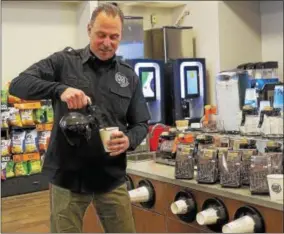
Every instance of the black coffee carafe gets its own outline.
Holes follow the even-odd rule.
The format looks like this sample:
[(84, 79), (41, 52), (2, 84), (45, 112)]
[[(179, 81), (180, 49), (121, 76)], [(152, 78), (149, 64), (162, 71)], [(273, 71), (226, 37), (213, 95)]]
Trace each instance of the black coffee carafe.
[(93, 130), (106, 126), (106, 116), (103, 112), (97, 105), (92, 105), (89, 101), (84, 114), (82, 110), (78, 111), (71, 111), (64, 115), (60, 120), (59, 125), (68, 143), (72, 146), (79, 146), (84, 141), (89, 141), (91, 138)]

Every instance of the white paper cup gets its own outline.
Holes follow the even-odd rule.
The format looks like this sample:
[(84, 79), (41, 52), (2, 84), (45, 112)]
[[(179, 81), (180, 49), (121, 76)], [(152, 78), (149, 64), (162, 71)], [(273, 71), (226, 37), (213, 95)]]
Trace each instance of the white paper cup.
[(143, 187), (140, 187), (136, 189), (130, 190), (129, 193), (130, 198), (131, 202), (132, 203), (145, 202), (149, 201), (150, 197), (150, 193), (147, 187), (145, 186), (141, 186)]
[(284, 175), (282, 174), (270, 174), (272, 175), (267, 175), (268, 182), (269, 188), (270, 197), (272, 201), (283, 201), (283, 181)]
[(178, 214), (186, 214), (188, 211), (188, 206), (186, 202), (184, 201), (186, 200), (181, 200), (183, 199), (179, 200), (178, 200), (172, 203), (170, 208), (173, 214), (177, 215)]
[(254, 233), (255, 222), (254, 222), (253, 218), (247, 215), (246, 215), (227, 224), (223, 226), (222, 231), (224, 233)]
[(105, 150), (107, 152), (111, 152), (108, 150), (107, 143), (111, 138), (111, 134), (120, 130), (119, 129), (118, 127), (107, 127), (109, 128), (104, 128), (99, 130), (101, 139)]
[(207, 225), (216, 224), (219, 218), (217, 214), (217, 210), (213, 208), (209, 208), (207, 209), (202, 211), (197, 214), (196, 219), (197, 223), (200, 225)]

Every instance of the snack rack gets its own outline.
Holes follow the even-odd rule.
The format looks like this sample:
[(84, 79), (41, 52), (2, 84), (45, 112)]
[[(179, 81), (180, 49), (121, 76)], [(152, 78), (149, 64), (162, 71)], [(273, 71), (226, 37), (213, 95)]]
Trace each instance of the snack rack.
[(44, 156), (48, 146), (50, 135), (53, 125), (53, 111), (50, 100), (26, 101), (8, 94), (7, 90), (1, 90), (1, 193), (3, 197), (39, 191), (48, 189), (48, 179), (41, 172)]

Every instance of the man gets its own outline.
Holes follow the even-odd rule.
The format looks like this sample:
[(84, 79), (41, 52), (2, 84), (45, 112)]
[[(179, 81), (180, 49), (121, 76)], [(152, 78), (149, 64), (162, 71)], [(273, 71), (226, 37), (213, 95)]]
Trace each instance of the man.
[[(73, 233), (82, 231), (82, 220), (87, 207), (92, 201), (96, 209), (99, 217), (106, 232), (135, 232), (130, 201), (125, 181), (126, 167), (126, 150), (134, 150), (147, 135), (147, 122), (150, 117), (138, 78), (131, 67), (117, 58), (115, 54), (121, 38), (123, 22), (123, 13), (115, 6), (111, 4), (102, 4), (95, 9), (87, 28), (90, 40), (90, 44), (84, 49), (78, 50), (67, 49), (56, 53), (36, 63), (23, 72), (10, 83), (10, 94), (24, 99), (35, 100), (52, 98), (55, 115), (54, 122), (49, 148), (46, 154), (43, 170), (51, 175), (51, 231), (56, 233), (63, 232)], [(89, 98), (93, 104), (100, 106), (109, 115), (108, 122), (109, 126), (118, 126), (120, 131), (113, 136), (108, 145), (110, 153), (105, 152), (97, 129), (93, 131), (91, 139), (76, 147), (70, 146), (59, 126), (60, 119), (72, 108), (82, 112), (87, 104)]]

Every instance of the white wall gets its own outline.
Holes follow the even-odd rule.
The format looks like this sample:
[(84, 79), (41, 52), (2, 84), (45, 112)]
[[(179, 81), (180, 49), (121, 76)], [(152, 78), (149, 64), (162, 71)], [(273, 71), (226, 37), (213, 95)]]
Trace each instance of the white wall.
[(182, 7), (177, 8), (173, 12), (172, 24), (174, 24), (179, 16), (181, 15), (184, 9), (190, 10), (190, 15), (186, 16), (182, 22), (181, 26), (192, 26), (196, 40), (195, 41), (196, 57), (202, 58), (206, 58), (207, 76), (206, 82), (207, 92), (207, 103), (214, 103), (215, 91), (215, 77), (216, 73), (220, 70), (219, 57), (219, 35), (218, 12), (218, 1), (188, 1), (186, 8)]
[(41, 1), (19, 2), (2, 2), (2, 85), (14, 78), (22, 71), (35, 62), (47, 56), (56, 51), (64, 49), (67, 46), (76, 46), (76, 39), (77, 31), (76, 24), (77, 10), (76, 5), (59, 2), (47, 2)]
[(83, 1), (79, 3), (77, 7), (77, 35), (76, 40), (77, 38), (77, 44), (76, 44), (78, 48), (82, 48), (86, 46), (89, 42), (89, 39), (87, 31), (87, 25), (91, 17), (93, 11), (96, 7), (98, 3), (96, 2), (98, 1)]
[(155, 28), (165, 26), (172, 25), (172, 11), (171, 9), (163, 8), (152, 7), (130, 6), (120, 6), (125, 16), (142, 16), (143, 18), (143, 26), (144, 30), (152, 28), (151, 21), (151, 14), (156, 15), (157, 19), (157, 24), (154, 25)]
[(262, 45), (262, 57), (263, 61), (278, 61), (279, 65), (279, 74), (282, 81), (283, 81), (283, 1), (264, 1), (260, 3), (261, 19), (261, 23)]
[(257, 62), (262, 60), (261, 49), (261, 19), (258, 1), (219, 1), (219, 38), (220, 60), (220, 70), (224, 70), (236, 68), (237, 65), (244, 63), (253, 62)]

